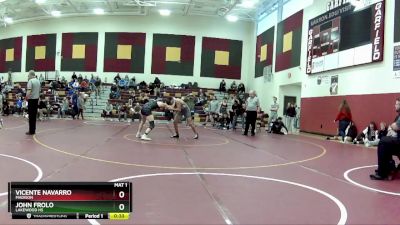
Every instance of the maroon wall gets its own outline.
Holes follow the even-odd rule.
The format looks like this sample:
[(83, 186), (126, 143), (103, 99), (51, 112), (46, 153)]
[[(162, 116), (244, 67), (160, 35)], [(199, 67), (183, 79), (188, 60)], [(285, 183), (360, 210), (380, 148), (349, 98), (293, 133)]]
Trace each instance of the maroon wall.
[(323, 134), (335, 135), (337, 132), (337, 123), (333, 122), (338, 112), (338, 108), (343, 98), (347, 100), (350, 106), (352, 112), (353, 120), (359, 131), (365, 128), (370, 121), (375, 121), (378, 126), (381, 121), (388, 123), (392, 123), (396, 115), (395, 109), (394, 107), (396, 98), (400, 97), (400, 93), (391, 93), (389, 94), (380, 94), (360, 95), (338, 96), (303, 98), (301, 100), (301, 118), (300, 125), (302, 131)]

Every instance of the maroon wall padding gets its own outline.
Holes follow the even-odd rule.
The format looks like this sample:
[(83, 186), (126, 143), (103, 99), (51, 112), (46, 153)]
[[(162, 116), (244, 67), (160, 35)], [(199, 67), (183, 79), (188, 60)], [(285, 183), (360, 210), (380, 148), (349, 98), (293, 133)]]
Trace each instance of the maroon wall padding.
[(400, 97), (400, 93), (391, 93), (389, 94), (352, 95), (348, 96), (332, 96), (324, 97), (302, 98), (301, 101), (301, 115), (300, 128), (302, 131), (322, 134), (335, 135), (337, 132), (337, 123), (333, 122), (337, 115), (339, 106), (343, 98), (347, 100), (350, 106), (354, 122), (359, 132), (367, 126), (370, 121), (375, 121), (378, 127), (381, 120), (388, 124), (392, 123), (396, 116), (395, 105), (396, 98)]

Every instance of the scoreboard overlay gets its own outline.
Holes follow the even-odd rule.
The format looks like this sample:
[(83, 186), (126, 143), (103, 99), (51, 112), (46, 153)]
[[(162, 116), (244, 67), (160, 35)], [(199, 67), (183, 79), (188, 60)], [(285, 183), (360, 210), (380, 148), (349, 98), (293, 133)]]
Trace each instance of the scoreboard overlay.
[(132, 211), (132, 183), (128, 182), (33, 182), (9, 182), (8, 185), (8, 210), (11, 214), (13, 219), (116, 219), (120, 220), (125, 219), (129, 219), (129, 215)]

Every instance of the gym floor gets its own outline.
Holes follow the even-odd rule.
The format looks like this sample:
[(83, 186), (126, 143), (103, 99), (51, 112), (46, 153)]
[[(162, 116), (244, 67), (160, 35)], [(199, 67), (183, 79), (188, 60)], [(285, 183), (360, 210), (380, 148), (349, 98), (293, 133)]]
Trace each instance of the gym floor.
[[(198, 127), (200, 140), (192, 140), (193, 132), (187, 127), (180, 125), (180, 140), (170, 139), (173, 129), (172, 124), (157, 124), (151, 135), (154, 141), (144, 142), (135, 138), (138, 122), (132, 124), (106, 121), (54, 120), (38, 122), (37, 134), (33, 136), (24, 135), (28, 128), (26, 120), (12, 116), (3, 118), (5, 126), (0, 132), (0, 224), (400, 224), (400, 177), (391, 181), (371, 181), (368, 176), (376, 169), (376, 149), (338, 143), (306, 135), (293, 135), (281, 136), (260, 132), (254, 137), (244, 136), (238, 131), (216, 130), (210, 127)], [(87, 220), (51, 220), (31, 221), (12, 220), (7, 210), (7, 182), (12, 181), (112, 181), (133, 181), (133, 212), (129, 221)]]

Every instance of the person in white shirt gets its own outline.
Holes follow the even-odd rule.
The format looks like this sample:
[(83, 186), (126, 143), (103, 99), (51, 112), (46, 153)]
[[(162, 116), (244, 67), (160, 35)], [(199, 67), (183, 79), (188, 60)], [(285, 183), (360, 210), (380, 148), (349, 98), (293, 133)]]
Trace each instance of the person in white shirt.
[(260, 103), (259, 105), (259, 100), (254, 90), (252, 90), (249, 92), (249, 96), (246, 101), (246, 123), (245, 130), (243, 134), (243, 135), (247, 136), (250, 125), (251, 125), (252, 129), (251, 130), (251, 136), (254, 136), (255, 134), (256, 123), (257, 115), (258, 110), (259, 112)]

